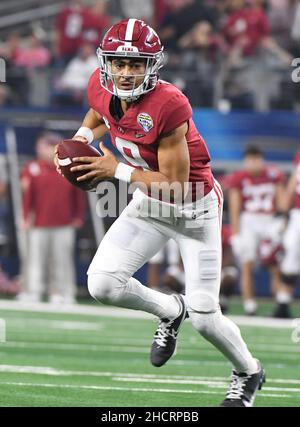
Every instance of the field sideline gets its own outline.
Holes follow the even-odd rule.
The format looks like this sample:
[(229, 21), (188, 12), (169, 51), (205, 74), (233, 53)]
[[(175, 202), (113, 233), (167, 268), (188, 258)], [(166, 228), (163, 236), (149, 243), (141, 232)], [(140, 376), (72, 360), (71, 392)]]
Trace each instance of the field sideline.
[[(13, 301), (0, 300), (0, 317), (6, 321), (6, 342), (0, 343), (0, 406), (36, 407), (40, 406), (57, 407), (63, 406), (70, 407), (88, 406), (105, 407), (128, 407), (132, 406), (149, 407), (199, 407), (218, 406), (225, 394), (228, 384), (231, 368), (229, 363), (206, 341), (199, 336), (188, 321), (184, 324), (180, 334), (177, 355), (164, 367), (158, 369), (151, 366), (149, 360), (149, 352), (153, 334), (157, 324), (153, 316), (138, 312), (94, 305), (78, 305), (71, 307), (66, 312), (44, 303), (32, 305), (28, 304), (22, 305)], [(261, 317), (250, 318), (241, 316), (232, 316), (233, 320), (241, 326), (241, 331), (251, 350), (262, 362), (267, 372), (267, 382), (257, 398), (255, 406), (277, 407), (300, 406), (300, 343), (292, 340), (292, 320), (278, 320)]]

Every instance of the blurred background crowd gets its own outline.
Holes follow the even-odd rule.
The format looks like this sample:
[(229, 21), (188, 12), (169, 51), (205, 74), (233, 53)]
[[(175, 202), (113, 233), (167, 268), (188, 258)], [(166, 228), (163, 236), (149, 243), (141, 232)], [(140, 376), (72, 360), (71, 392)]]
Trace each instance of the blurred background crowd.
[(0, 105), (60, 106), (71, 105), (84, 105), (86, 101), (85, 90), (89, 76), (97, 64), (95, 50), (104, 32), (114, 23), (122, 18), (135, 17), (143, 19), (157, 30), (166, 49), (167, 65), (162, 73), (162, 78), (171, 81), (185, 91), (193, 105), (220, 108), (243, 108), (265, 111), (275, 108), (291, 110), (300, 110), (300, 91), (293, 88), (290, 77), (290, 65), (293, 57), (300, 57), (300, 6), (298, 0), (145, 0), (141, 2), (136, 0), (53, 0), (50, 4), (42, 0), (13, 0), (9, 2), (1, 2), (0, 37), (0, 55), (7, 63), (7, 85), (1, 88)]

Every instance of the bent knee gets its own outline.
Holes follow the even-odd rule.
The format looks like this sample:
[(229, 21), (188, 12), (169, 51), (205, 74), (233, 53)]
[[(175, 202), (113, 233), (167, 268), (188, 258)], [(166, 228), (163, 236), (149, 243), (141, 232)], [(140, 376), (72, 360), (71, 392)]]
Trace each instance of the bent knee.
[(200, 290), (199, 291), (195, 291), (186, 296), (186, 302), (188, 307), (188, 311), (200, 313), (210, 313), (215, 312), (217, 311), (219, 307), (219, 303), (216, 297), (213, 295), (207, 292)]
[(219, 316), (220, 310), (218, 300), (208, 293), (201, 291), (195, 291), (189, 295), (186, 299), (189, 314), (193, 327), (199, 332), (204, 335), (208, 334), (212, 326), (215, 318)]
[(104, 304), (110, 304), (112, 300), (114, 292), (118, 283), (116, 279), (112, 276), (105, 273), (99, 273), (95, 274), (88, 274), (88, 289), (91, 296), (98, 301), (102, 302)]

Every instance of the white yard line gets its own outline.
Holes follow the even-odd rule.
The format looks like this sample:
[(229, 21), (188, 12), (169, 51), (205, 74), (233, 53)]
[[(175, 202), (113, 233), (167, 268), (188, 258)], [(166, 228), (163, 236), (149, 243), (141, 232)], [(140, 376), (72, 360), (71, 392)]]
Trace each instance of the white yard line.
[[(121, 345), (126, 344), (133, 345), (149, 345), (149, 339), (136, 337), (132, 339), (132, 334), (129, 330), (130, 335), (126, 336), (126, 330), (124, 334), (111, 336), (108, 331), (104, 322), (90, 322), (66, 321), (50, 321), (40, 318), (26, 320), (13, 318), (6, 321), (7, 329), (15, 334), (23, 334), (26, 330), (26, 336), (37, 336), (41, 333), (53, 334), (57, 334), (57, 329), (77, 332), (84, 331), (96, 332), (96, 334), (85, 335), (85, 337), (97, 338), (101, 339), (101, 343), (116, 345)], [(286, 335), (283, 339), (275, 341), (270, 336), (266, 337), (260, 334), (257, 340), (247, 338), (247, 344), (250, 346), (255, 346), (255, 349), (262, 350), (274, 350), (280, 352), (300, 352), (300, 346), (296, 343), (292, 342), (290, 333), (288, 330)], [(197, 345), (201, 342), (201, 348), (212, 348), (208, 343), (200, 340), (199, 334), (194, 336), (180, 336), (180, 344), (186, 348), (194, 350)], [(97, 334), (101, 330), (101, 335)]]
[[(8, 365), (2, 364), (0, 367), (0, 373), (18, 373), (33, 374), (55, 376), (73, 376), (96, 377), (110, 377), (117, 381), (149, 381), (166, 383), (185, 384), (218, 384), (228, 383), (230, 377), (213, 377), (201, 376), (179, 375), (163, 375), (147, 374), (125, 373), (105, 371), (79, 371), (59, 369), (47, 366)], [(277, 378), (268, 378), (267, 383), (270, 384), (276, 383), (281, 384), (300, 384), (300, 380)]]
[[(229, 368), (231, 367), (230, 362), (223, 360), (225, 361), (207, 360), (201, 360), (201, 362), (196, 360), (188, 360), (176, 359), (172, 358), (168, 363), (170, 365), (183, 366), (188, 365), (199, 366), (199, 362), (203, 366), (224, 366)], [(290, 365), (285, 363), (273, 363), (268, 361), (264, 363), (264, 365), (270, 368), (278, 369), (282, 370), (290, 367)], [(300, 364), (298, 365), (293, 365), (294, 369), (300, 369)], [(137, 359), (131, 359), (131, 360), (134, 364), (135, 360), (137, 362), (141, 360)]]
[[(59, 343), (55, 342), (49, 343), (37, 342), (7, 341), (1, 344), (0, 350), (5, 351), (6, 348), (28, 348), (44, 350), (48, 349), (55, 350), (76, 351), (81, 351), (104, 352), (102, 351), (121, 353), (140, 353), (142, 354), (149, 353), (149, 346), (122, 346), (106, 344), (105, 342), (99, 342), (99, 344), (66, 343)], [(284, 354), (284, 358), (290, 360), (300, 360), (300, 352), (298, 348), (292, 351), (287, 350), (278, 350), (277, 354), (274, 353), (274, 349), (269, 349), (267, 345), (264, 350), (255, 347), (256, 352), (263, 355), (265, 354), (269, 357), (273, 357), (280, 358), (280, 353)], [(216, 354), (216, 350), (212, 347), (211, 349), (207, 348), (203, 348), (187, 349), (178, 347), (180, 354), (188, 356), (207, 356)]]
[[(145, 383), (149, 383), (173, 384), (206, 385), (213, 388), (222, 388), (226, 389), (228, 386), (228, 382), (224, 382), (211, 380), (186, 380), (158, 379), (134, 378), (130, 378), (114, 377), (112, 381), (132, 382)], [(300, 393), (300, 388), (278, 387), (272, 387), (264, 386), (262, 390), (269, 391), (279, 391), (295, 393)]]
[(101, 305), (83, 305), (79, 304), (69, 305), (58, 305), (47, 303), (29, 303), (7, 300), (0, 300), (0, 310), (29, 311), (47, 313), (70, 314), (90, 315), (115, 317), (120, 318), (127, 318), (152, 319), (156, 316), (154, 316), (145, 312), (125, 309), (108, 307)]
[[(81, 331), (93, 333), (89, 334), (84, 334), (85, 338), (96, 339), (98, 344), (99, 339), (107, 344), (122, 345), (122, 344), (139, 345), (149, 345), (149, 338), (132, 338), (132, 332), (128, 331), (131, 335), (126, 336), (126, 331), (121, 335), (111, 335), (103, 322), (98, 323), (69, 321), (67, 322), (61, 321), (45, 322), (44, 319), (36, 319), (32, 321), (24, 323), (15, 319), (8, 319), (6, 323), (7, 327), (14, 335), (18, 334), (22, 335), (26, 331), (26, 337), (34, 336), (37, 337), (40, 333), (51, 335), (57, 334), (57, 330), (64, 330), (75, 333)], [(286, 336), (281, 339), (274, 340), (269, 336), (264, 336), (260, 334), (257, 340), (246, 338), (248, 346), (254, 346), (259, 349), (272, 349), (284, 352), (294, 349), (292, 352), (297, 351), (300, 353), (300, 346), (296, 343), (292, 342), (291, 338), (291, 334), (288, 330)], [(189, 337), (180, 335), (180, 345), (186, 348), (195, 348), (201, 341), (201, 349), (210, 347), (206, 341), (201, 340), (199, 335)], [(101, 331), (101, 335), (97, 334)]]
[[(45, 327), (42, 327), (43, 323), (38, 321), (39, 326), (41, 326), (42, 331), (38, 330), (34, 331), (35, 330), (28, 331), (28, 327), (26, 328), (26, 336), (34, 337), (38, 339), (39, 334), (44, 334), (52, 335), (57, 334), (56, 330), (79, 331), (77, 330), (88, 331), (93, 331), (98, 332), (103, 331), (104, 325), (99, 324), (74, 322), (52, 322), (45, 323)], [(125, 337), (121, 338), (109, 337), (103, 334), (98, 334), (96, 335), (90, 335), (84, 338), (91, 337), (91, 345), (112, 346), (138, 347), (148, 349), (151, 342), (151, 336), (149, 339)], [(299, 353), (300, 357), (300, 346), (296, 343), (291, 342), (282, 344), (267, 343), (263, 344), (253, 342), (249, 343), (247, 339), (247, 344), (256, 351), (284, 353)], [(189, 340), (179, 339), (179, 347), (184, 353), (188, 352), (197, 353), (205, 351), (214, 352), (213, 348), (209, 343), (200, 341), (199, 337), (195, 337), (197, 338), (191, 342)], [(20, 330), (9, 328), (11, 322), (7, 321), (7, 329), (10, 333), (13, 332), (15, 336), (21, 335), (23, 338), (23, 328)], [(7, 342), (10, 342), (9, 335), (10, 335), (7, 331)], [(54, 329), (54, 331), (46, 329), (49, 327)], [(72, 343), (73, 346), (78, 344), (76, 343)], [(81, 345), (85, 343), (80, 343)]]
[[(47, 303), (22, 303), (17, 301), (5, 300), (0, 300), (0, 310), (30, 311), (50, 313), (71, 314), (93, 315), (114, 317), (121, 318), (128, 318), (151, 319), (155, 318), (155, 316), (141, 311), (129, 310), (118, 308), (114, 308), (101, 305), (93, 306), (95, 305), (79, 305), (59, 306)], [(234, 316), (227, 316), (239, 325), (246, 326), (260, 326), (274, 328), (292, 328), (292, 320), (288, 319), (276, 319), (264, 317)]]
[[(49, 329), (53, 329), (57, 335), (57, 330), (80, 331), (102, 331), (104, 326), (101, 322), (87, 322), (71, 321), (47, 320), (38, 318), (40, 319), (22, 319), (18, 320), (14, 319), (9, 319), (5, 322), (11, 328), (13, 327), (15, 332), (26, 330), (26, 335), (32, 331), (28, 331), (29, 328), (35, 328), (39, 332), (40, 329), (44, 330)], [(33, 334), (36, 332), (32, 332)]]
[[(201, 390), (186, 390), (182, 389), (180, 390), (176, 389), (146, 388), (117, 387), (104, 386), (82, 385), (58, 384), (33, 383), (15, 382), (0, 382), (0, 384), (4, 385), (8, 385), (28, 387), (32, 387), (53, 388), (76, 389), (104, 390), (122, 391), (137, 392), (152, 392), (165, 393), (188, 394), (209, 394), (222, 395), (225, 393), (223, 391)], [(275, 397), (279, 398), (283, 397), (288, 398), (293, 398), (295, 397), (288, 394), (271, 394), (267, 393), (259, 392), (259, 396), (270, 397)]]

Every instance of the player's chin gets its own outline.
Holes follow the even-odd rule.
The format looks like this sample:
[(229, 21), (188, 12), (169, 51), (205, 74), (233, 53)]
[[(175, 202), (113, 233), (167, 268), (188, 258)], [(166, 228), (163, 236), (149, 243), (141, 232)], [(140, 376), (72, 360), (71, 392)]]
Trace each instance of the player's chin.
[(130, 83), (131, 84), (124, 83), (122, 84), (120, 84), (119, 87), (120, 90), (124, 90), (128, 91), (133, 90), (135, 89), (135, 85)]

